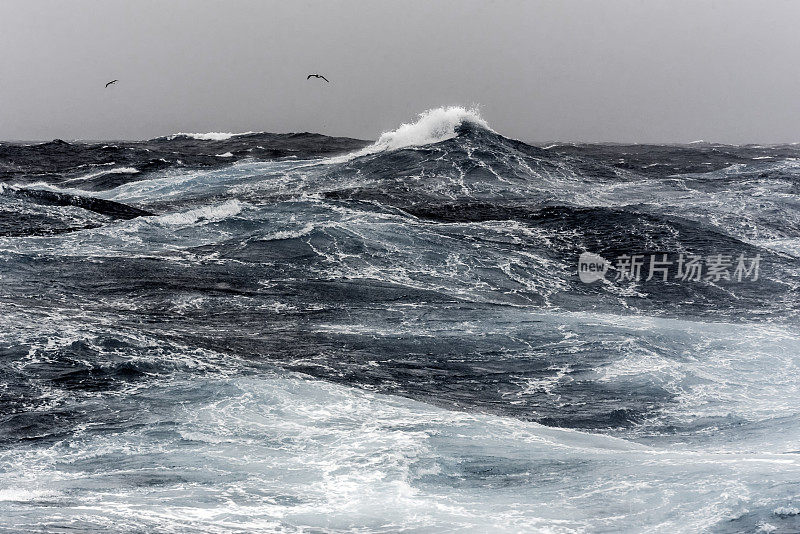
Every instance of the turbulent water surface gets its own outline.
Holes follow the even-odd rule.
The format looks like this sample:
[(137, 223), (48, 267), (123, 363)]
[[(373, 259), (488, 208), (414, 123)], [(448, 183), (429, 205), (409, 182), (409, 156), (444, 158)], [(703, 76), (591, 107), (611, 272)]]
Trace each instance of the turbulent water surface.
[[(682, 146), (570, 145), (531, 146), (496, 134), (474, 111), (436, 109), (372, 142), (310, 134), (182, 134), (141, 142), (0, 144), (0, 532), (88, 531), (521, 532), (800, 532), (800, 438), (798, 368), (800, 361), (800, 146)], [(620, 268), (609, 269), (605, 280), (586, 285), (578, 276), (578, 257), (588, 251), (614, 262), (622, 255), (731, 257), (730, 277), (625, 279)], [(760, 258), (759, 273), (737, 281), (734, 269), (738, 258)]]

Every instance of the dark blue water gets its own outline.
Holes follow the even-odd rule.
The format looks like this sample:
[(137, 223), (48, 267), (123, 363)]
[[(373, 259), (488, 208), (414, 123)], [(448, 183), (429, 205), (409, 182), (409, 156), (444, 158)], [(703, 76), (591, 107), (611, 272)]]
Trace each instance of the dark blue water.
[[(471, 110), (435, 109), (374, 142), (306, 134), (178, 135), (141, 142), (0, 144), (0, 188), (0, 529), (11, 531), (348, 531), (739, 532), (800, 530), (799, 384), (800, 146), (530, 145), (501, 136)], [(578, 273), (580, 255), (590, 251), (611, 265), (603, 280), (585, 284)], [(680, 277), (678, 262), (698, 256), (704, 270), (698, 278)], [(623, 257), (639, 255), (644, 263), (640, 279), (624, 276)], [(646, 279), (653, 256), (671, 261), (666, 274)], [(727, 278), (708, 271), (714, 258), (724, 258)], [(735, 272), (740, 258), (748, 268), (758, 257), (758, 274)]]

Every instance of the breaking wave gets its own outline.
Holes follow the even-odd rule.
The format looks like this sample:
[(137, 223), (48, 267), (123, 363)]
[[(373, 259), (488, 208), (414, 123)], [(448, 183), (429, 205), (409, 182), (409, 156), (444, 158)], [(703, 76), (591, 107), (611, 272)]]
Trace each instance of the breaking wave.
[(467, 109), (459, 106), (433, 108), (420, 114), (416, 122), (403, 124), (393, 131), (383, 133), (369, 150), (395, 150), (408, 147), (425, 145), (435, 143), (454, 138), (458, 127), (465, 123), (476, 125), (487, 130), (491, 130), (476, 108)]
[(166, 136), (166, 139), (171, 140), (183, 137), (184, 138), (188, 138), (205, 141), (225, 141), (237, 136), (241, 136), (253, 134), (254, 132), (233, 133), (225, 132), (190, 133), (182, 132)]

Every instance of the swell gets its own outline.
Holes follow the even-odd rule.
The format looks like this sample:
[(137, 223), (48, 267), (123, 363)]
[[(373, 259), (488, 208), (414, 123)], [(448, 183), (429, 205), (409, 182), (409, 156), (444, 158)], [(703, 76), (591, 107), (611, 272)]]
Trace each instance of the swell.
[[(441, 528), (531, 530), (687, 528), (727, 531), (754, 530), (765, 521), (796, 531), (797, 329), (800, 254), (789, 253), (800, 238), (796, 147), (527, 145), (487, 129), (471, 110), (443, 109), (428, 113), (371, 144), (304, 134), (185, 134), (138, 143), (1, 146), (0, 168), (11, 185), (0, 200), (0, 386), (0, 454), (10, 489), (0, 491), (0, 512), (10, 529), (108, 528), (109, 521), (155, 530), (255, 528), (372, 530)], [(651, 280), (583, 284), (577, 273), (577, 257), (586, 250), (601, 255), (678, 253), (762, 255), (762, 279), (741, 284)], [(590, 432), (544, 428), (529, 421)], [(197, 515), (185, 503), (205, 503)]]
[(80, 208), (116, 219), (128, 220), (138, 217), (154, 215), (151, 212), (116, 202), (93, 197), (84, 196), (46, 190), (22, 188), (7, 187), (3, 189), (4, 194), (28, 200), (40, 205), (63, 206), (72, 206)]
[[(220, 168), (242, 159), (270, 160), (290, 157), (304, 159), (348, 152), (367, 145), (366, 141), (308, 133), (275, 134), (271, 133), (254, 133), (224, 138), (197, 138), (181, 134), (144, 141), (119, 141), (99, 143), (54, 141), (36, 144), (6, 143), (0, 144), (0, 183), (15, 184), (27, 184), (42, 181), (54, 185), (70, 182), (70, 186), (92, 191), (107, 190), (132, 181), (142, 180), (169, 169), (178, 168), (186, 170)], [(113, 171), (126, 168), (137, 169), (137, 173), (121, 173)], [(220, 157), (229, 153), (230, 157)]]
[[(185, 163), (193, 157), (216, 158), (200, 173), (170, 164), (170, 173), (105, 173), (84, 181), (114, 186), (88, 201), (78, 195), (24, 191), (15, 200), (95, 210), (109, 219), (85, 219), (87, 231), (38, 240), (7, 240), (3, 298), (15, 303), (19, 295), (44, 303), (55, 301), (116, 316), (116, 325), (218, 353), (268, 361), (308, 375), (461, 408), (486, 410), (553, 425), (603, 429), (640, 426), (680, 401), (681, 379), (664, 382), (634, 373), (598, 378), (633, 352), (681, 362), (685, 352), (702, 352), (711, 323), (765, 324), (791, 322), (798, 312), (798, 259), (754, 243), (729, 220), (731, 205), (749, 200), (761, 186), (773, 211), (768, 222), (753, 218), (753, 227), (766, 236), (780, 225), (782, 238), (798, 238), (797, 207), (789, 194), (797, 174), (788, 157), (781, 161), (754, 160), (766, 151), (790, 154), (793, 149), (748, 148), (737, 157), (750, 162), (733, 174), (727, 164), (735, 148), (682, 147), (645, 149), (624, 147), (536, 147), (501, 136), (460, 112), (443, 110), (401, 128), (364, 149), (365, 142), (303, 134), (251, 134), (211, 139), (182, 136), (146, 141)], [(628, 253), (762, 254), (764, 278), (740, 285), (649, 281), (586, 285), (577, 276), (577, 257), (586, 250), (611, 258)], [(69, 375), (52, 383), (67, 391), (76, 383), (113, 390), (109, 376), (134, 384), (143, 375), (124, 366)], [(698, 329), (689, 341), (663, 341), (656, 332), (640, 332), (632, 326), (643, 317), (665, 320), (689, 319)], [(347, 152), (343, 158), (250, 161), (238, 159), (252, 148), (315, 156)], [(132, 147), (83, 147), (58, 142), (24, 149), (81, 158), (80, 150), (120, 152)], [(716, 158), (709, 172), (662, 176), (641, 168), (697, 169), (703, 158)], [(116, 161), (110, 168), (143, 168), (141, 162)], [(747, 206), (733, 214), (741, 219), (749, 214)], [(234, 161), (214, 155), (231, 152)], [(143, 366), (141, 373), (163, 373)]]

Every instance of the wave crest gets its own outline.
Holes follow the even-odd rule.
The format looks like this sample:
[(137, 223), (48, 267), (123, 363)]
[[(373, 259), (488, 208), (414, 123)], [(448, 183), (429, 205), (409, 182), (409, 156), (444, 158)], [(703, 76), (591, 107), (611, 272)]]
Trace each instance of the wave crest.
[(229, 217), (233, 217), (239, 214), (243, 210), (243, 205), (238, 199), (232, 199), (221, 204), (210, 206), (204, 206), (186, 211), (182, 212), (168, 214), (157, 217), (155, 221), (163, 225), (168, 225), (189, 226), (202, 221), (211, 222), (217, 222)]
[(402, 124), (395, 130), (383, 133), (376, 142), (365, 150), (371, 152), (386, 150), (393, 150), (413, 146), (419, 146), (436, 143), (455, 137), (457, 128), (464, 123), (469, 123), (488, 130), (492, 131), (487, 122), (481, 117), (477, 108), (466, 108), (459, 106), (438, 107), (420, 113), (416, 122)]
[(223, 141), (228, 140), (234, 137), (252, 134), (257, 132), (244, 132), (240, 133), (220, 132), (194, 133), (189, 133), (181, 132), (167, 136), (166, 139), (171, 140), (182, 137), (198, 140), (211, 141)]

